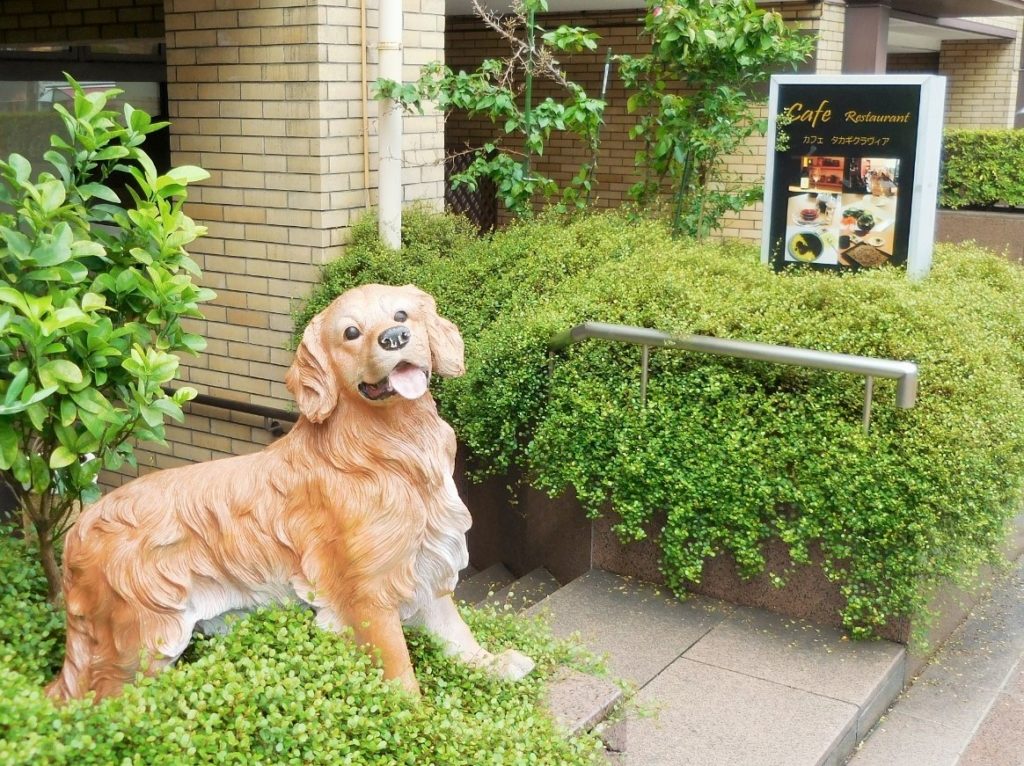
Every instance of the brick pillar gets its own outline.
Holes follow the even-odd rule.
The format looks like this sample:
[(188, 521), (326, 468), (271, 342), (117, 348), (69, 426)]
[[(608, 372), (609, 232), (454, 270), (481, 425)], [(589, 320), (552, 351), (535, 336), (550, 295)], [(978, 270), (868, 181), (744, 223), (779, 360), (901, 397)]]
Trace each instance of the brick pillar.
[(939, 56), (939, 74), (947, 75), (946, 123), (947, 127), (988, 128), (1014, 128), (1018, 88), (1023, 50), (1024, 18), (987, 18), (977, 20), (993, 26), (1000, 26), (1017, 32), (1014, 40), (949, 40), (943, 42)]
[(821, 16), (818, 22), (818, 42), (816, 56), (816, 74), (840, 74), (843, 70), (844, 33), (846, 26), (846, 6), (844, 0), (824, 0), (821, 7)]
[[(202, 165), (212, 178), (191, 188), (187, 212), (210, 230), (191, 250), (204, 272), (203, 283), (218, 292), (217, 300), (203, 309), (207, 319), (195, 328), (208, 338), (208, 349), (197, 361), (186, 358), (183, 378), (205, 393), (278, 407), (292, 405), (283, 380), (292, 355), (286, 347), (293, 326), (290, 313), (294, 300), (305, 298), (322, 264), (339, 256), (351, 223), (364, 213), (367, 194), (363, 176), (362, 87), (360, 80), (360, 11), (356, 0), (165, 0), (172, 163)], [(270, 440), (259, 419), (195, 406), (184, 428), (170, 428), (170, 452), (140, 452), (140, 470), (252, 451)], [(406, 119), (405, 162), (405, 198), (441, 204), (443, 124), (438, 114)], [(405, 59), (408, 79), (414, 77), (420, 63), (443, 58), (443, 0), (406, 0)], [(377, 0), (367, 0), (369, 80), (376, 78)], [(370, 204), (376, 203), (376, 102), (369, 100)]]

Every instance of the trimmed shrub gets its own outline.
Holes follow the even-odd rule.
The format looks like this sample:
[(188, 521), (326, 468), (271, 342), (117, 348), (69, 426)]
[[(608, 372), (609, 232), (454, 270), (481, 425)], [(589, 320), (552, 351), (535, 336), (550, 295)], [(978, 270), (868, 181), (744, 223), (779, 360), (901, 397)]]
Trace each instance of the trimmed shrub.
[[(614, 511), (620, 536), (640, 540), (659, 513), (668, 517), (659, 537), (664, 575), (677, 593), (698, 577), (705, 557), (730, 552), (748, 576), (765, 570), (763, 546), (772, 537), (785, 541), (795, 562), (807, 562), (811, 544), (821, 544), (826, 575), (838, 583), (847, 603), (842, 618), (856, 636), (869, 636), (892, 619), (921, 611), (929, 587), (997, 561), (1006, 521), (1019, 507), (1024, 479), (1024, 319), (1018, 310), (1024, 271), (974, 246), (939, 246), (930, 278), (912, 284), (901, 270), (885, 269), (844, 276), (799, 270), (777, 275), (761, 265), (754, 246), (673, 241), (664, 225), (605, 214), (567, 221), (550, 217), (512, 227), (485, 240), (474, 239), (465, 223), (421, 214), (407, 215), (406, 248), (394, 254), (377, 246), (371, 223), (361, 225), (345, 258), (331, 265), (298, 324), (346, 287), (369, 281), (412, 282), (437, 295), (441, 312), (460, 325), (466, 340), (468, 374), (436, 385), (442, 410), (469, 448), (479, 474), (525, 466), (532, 485), (556, 494), (571, 486), (591, 514)], [(549, 368), (548, 343), (553, 334), (587, 319), (916, 362), (921, 371), (920, 402), (909, 412), (894, 407), (894, 381), (878, 381), (870, 434), (861, 427), (864, 381), (861, 377), (673, 351), (653, 351), (647, 407), (639, 401), (639, 349), (592, 340), (572, 347)]]
[[(48, 682), (61, 666), (64, 649), (64, 612), (47, 601), (47, 584), (42, 569), (32, 560), (33, 552), (26, 547), (25, 543), (10, 536), (10, 530), (0, 526), (0, 667), (16, 665), (19, 673), (28, 683), (38, 686)], [(4, 721), (0, 716), (0, 735), (4, 734)]]
[(1024, 207), (1024, 131), (1008, 129), (1004, 130), (947, 130), (944, 137), (943, 168), (940, 183), (940, 205), (950, 208), (977, 206), (986, 207), (997, 206)]
[(538, 660), (538, 669), (522, 682), (506, 683), (445, 657), (437, 644), (426, 634), (411, 631), (407, 635), (424, 698), (418, 702), (382, 677), (380, 669), (350, 639), (317, 629), (310, 612), (295, 606), (261, 610), (238, 622), (227, 636), (196, 640), (178, 665), (95, 705), (80, 699), (56, 708), (41, 690), (62, 659), (62, 621), (45, 603), (45, 584), (19, 542), (4, 537), (0, 542), (0, 686), (0, 763), (13, 766), (45, 763), (75, 766), (122, 764), (191, 766), (208, 763), (265, 764), (402, 764), (417, 765), (540, 764), (575, 766), (594, 763), (600, 747), (594, 736), (564, 739), (538, 704), (544, 681), (562, 663), (593, 669), (592, 662), (569, 643), (554, 641), (541, 623), (512, 616), (466, 609), (465, 616), (479, 639), (493, 649), (514, 645)]

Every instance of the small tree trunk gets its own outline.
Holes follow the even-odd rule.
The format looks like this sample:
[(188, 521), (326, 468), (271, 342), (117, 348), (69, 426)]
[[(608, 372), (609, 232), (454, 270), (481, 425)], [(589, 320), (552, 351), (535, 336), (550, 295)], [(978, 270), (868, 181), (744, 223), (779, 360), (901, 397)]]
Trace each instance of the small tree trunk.
[[(47, 583), (47, 599), (53, 605), (60, 606), (62, 599), (62, 579), (61, 570), (56, 559), (54, 532), (55, 526), (53, 496), (48, 493), (41, 494), (26, 492), (20, 499), (25, 516), (30, 523), (25, 525), (26, 537), (26, 544), (30, 545), (35, 544), (39, 553), (39, 558)], [(34, 535), (29, 534), (34, 531)]]
[(60, 606), (63, 596), (61, 571), (56, 559), (54, 543), (50, 529), (37, 523), (36, 528), (38, 539), (40, 561), (43, 568), (47, 583), (47, 599), (51, 605)]

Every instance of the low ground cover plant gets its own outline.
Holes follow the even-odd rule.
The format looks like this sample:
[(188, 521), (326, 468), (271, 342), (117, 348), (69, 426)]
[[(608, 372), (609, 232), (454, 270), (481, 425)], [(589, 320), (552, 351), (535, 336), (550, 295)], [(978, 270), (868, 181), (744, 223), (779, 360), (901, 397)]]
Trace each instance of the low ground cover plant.
[(123, 764), (190, 766), (207, 763), (268, 764), (407, 764), (411, 765), (546, 764), (553, 766), (579, 766), (595, 762), (599, 745), (593, 736), (565, 739), (538, 705), (544, 681), (561, 663), (592, 668), (592, 662), (569, 643), (553, 641), (543, 624), (506, 614), (466, 610), (467, 621), (481, 642), (493, 649), (514, 645), (538, 660), (538, 669), (522, 682), (506, 683), (444, 657), (438, 646), (423, 633), (409, 633), (410, 648), (424, 697), (417, 702), (382, 677), (379, 668), (348, 639), (316, 628), (311, 613), (298, 607), (266, 608), (237, 623), (229, 635), (196, 641), (176, 667), (126, 688), (122, 695), (97, 704), (77, 699), (59, 708), (43, 695), (42, 686), (58, 670), (63, 654), (63, 614), (47, 603), (45, 580), (27, 557), (23, 544), (6, 536), (0, 537), (0, 739), (0, 764), (67, 764), (75, 766)]
[[(997, 562), (1007, 520), (1020, 506), (1024, 483), (1024, 321), (1017, 307), (1024, 290), (1024, 270), (974, 246), (939, 246), (930, 278), (911, 283), (900, 270), (886, 269), (843, 276), (798, 270), (778, 275), (761, 266), (754, 246), (673, 241), (669, 229), (656, 221), (630, 222), (617, 214), (523, 222), (481, 241), (464, 221), (424, 213), (406, 215), (403, 250), (391, 253), (377, 243), (373, 221), (361, 223), (345, 256), (327, 268), (321, 285), (296, 317), (297, 331), (337, 293), (362, 282), (415, 283), (436, 295), (441, 310), (460, 325), (466, 340), (468, 375), (438, 383), (439, 400), (482, 475), (523, 465), (532, 484), (556, 494), (571, 486), (591, 514), (613, 513), (623, 539), (658, 536), (666, 581), (678, 592), (697, 579), (707, 556), (730, 552), (747, 575), (764, 571), (763, 545), (780, 537), (799, 564), (819, 545), (826, 575), (837, 582), (846, 600), (843, 621), (856, 636), (871, 636), (896, 617), (920, 614), (931, 586), (972, 573), (982, 562)], [(860, 424), (864, 382), (860, 377), (654, 349), (647, 406), (640, 406), (638, 348), (590, 341), (571, 348), (549, 367), (551, 335), (588, 319), (917, 362), (921, 376), (919, 402), (911, 411), (894, 407), (894, 381), (877, 381), (873, 422), (867, 435)]]

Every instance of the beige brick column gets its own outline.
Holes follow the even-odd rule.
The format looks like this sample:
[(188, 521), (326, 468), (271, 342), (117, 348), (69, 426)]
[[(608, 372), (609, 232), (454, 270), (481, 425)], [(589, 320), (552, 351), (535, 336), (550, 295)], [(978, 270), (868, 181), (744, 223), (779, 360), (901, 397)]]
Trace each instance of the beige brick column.
[[(208, 349), (198, 360), (187, 360), (183, 378), (204, 393), (282, 408), (293, 401), (283, 382), (292, 355), (286, 348), (292, 328), (291, 309), (317, 279), (320, 265), (339, 256), (351, 225), (376, 199), (376, 102), (368, 101), (370, 162), (369, 197), (363, 176), (362, 87), (360, 80), (360, 12), (356, 0), (165, 0), (172, 163), (202, 165), (212, 177), (191, 190), (187, 211), (210, 232), (191, 248), (204, 272), (203, 283), (219, 293), (197, 329), (208, 338)], [(253, 451), (271, 439), (260, 419), (196, 406), (183, 427), (170, 429), (170, 450), (140, 452), (140, 470)], [(404, 198), (441, 204), (443, 123), (437, 114), (406, 119)], [(443, 57), (443, 0), (406, 0), (405, 62), (413, 74), (421, 63)], [(377, 0), (367, 0), (369, 82), (376, 78)]]
[(1024, 27), (1024, 18), (985, 18), (972, 20), (1016, 31), (1015, 40), (968, 40), (943, 42), (939, 56), (939, 74), (947, 75), (946, 127), (1013, 128)]
[(823, 0), (821, 7), (821, 15), (817, 25), (818, 37), (816, 74), (842, 74), (842, 68), (846, 10), (846, 6), (844, 0)]

